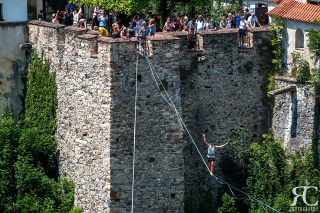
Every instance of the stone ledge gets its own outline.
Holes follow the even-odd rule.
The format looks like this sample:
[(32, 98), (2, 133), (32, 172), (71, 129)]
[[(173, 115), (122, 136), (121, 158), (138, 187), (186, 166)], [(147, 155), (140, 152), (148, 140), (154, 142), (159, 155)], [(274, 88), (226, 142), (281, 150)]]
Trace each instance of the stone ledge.
[(88, 29), (86, 28), (82, 28), (70, 26), (63, 28), (68, 31), (72, 31), (81, 32), (88, 31)]
[(253, 28), (248, 28), (248, 31), (252, 33), (257, 32), (265, 32), (274, 31), (274, 29), (272, 29), (269, 27), (257, 27)]
[(97, 31), (91, 30), (87, 32), (87, 34), (98, 35), (99, 35), (101, 34)]
[[(278, 77), (274, 77), (275, 80), (288, 82), (293, 83), (298, 83), (298, 82), (295, 78), (283, 76), (279, 77), (281, 76), (276, 76)], [(307, 81), (303, 84), (310, 84), (313, 82), (309, 81)]]
[(159, 41), (174, 40), (180, 40), (180, 38), (172, 36), (173, 35), (161, 35), (157, 36), (149, 36), (145, 37), (148, 39), (146, 40), (155, 41)]
[(137, 38), (135, 37), (130, 38), (128, 39), (118, 38), (114, 39), (110, 37), (103, 37), (103, 36), (98, 39), (99, 42), (110, 43), (122, 43), (133, 42), (137, 42)]
[(48, 27), (56, 29), (61, 28), (67, 27), (65, 25), (61, 24), (55, 24), (51, 22), (40, 21), (36, 20), (31, 20), (33, 21), (28, 22), (28, 24), (40, 26)]
[(237, 29), (220, 29), (218, 30), (211, 31), (207, 30), (203, 30), (197, 31), (197, 34), (202, 35), (209, 35), (224, 34), (232, 34), (237, 33), (240, 31)]
[(286, 93), (296, 91), (296, 86), (294, 85), (291, 85), (287, 86), (283, 88), (282, 88), (269, 92), (269, 95), (274, 96), (284, 93)]
[(76, 36), (79, 37), (77, 38), (89, 40), (95, 38), (99, 37), (98, 36), (98, 35), (89, 34), (86, 34), (82, 35)]
[(4, 22), (0, 21), (0, 26), (11, 26), (22, 25), (26, 25), (24, 24), (28, 23), (28, 21), (24, 21), (12, 22)]

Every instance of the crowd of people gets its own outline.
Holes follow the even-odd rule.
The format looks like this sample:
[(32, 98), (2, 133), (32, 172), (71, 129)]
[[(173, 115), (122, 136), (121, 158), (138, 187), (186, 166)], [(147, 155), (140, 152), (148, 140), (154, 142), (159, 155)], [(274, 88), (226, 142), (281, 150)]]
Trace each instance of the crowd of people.
[[(176, 17), (168, 17), (166, 22), (163, 25), (162, 32), (187, 31), (190, 38), (194, 37), (197, 31), (205, 30), (214, 31), (218, 28), (223, 29), (229, 29), (238, 28), (240, 40), (239, 46), (244, 46), (244, 37), (248, 28), (252, 28), (257, 25), (261, 27), (260, 23), (254, 13), (250, 13), (247, 8), (245, 18), (240, 10), (237, 14), (228, 13), (228, 17), (223, 16), (221, 21), (217, 24), (213, 18), (207, 17), (205, 20), (202, 15), (198, 15), (198, 19), (193, 18), (191, 21), (182, 13), (178, 13)], [(113, 39), (118, 38), (122, 38), (127, 39), (133, 37), (140, 36), (138, 37), (154, 36), (156, 31), (157, 32), (161, 31), (159, 24), (159, 19), (151, 12), (149, 12), (149, 19), (147, 20), (142, 19), (141, 15), (135, 15), (126, 28), (122, 23), (115, 13), (112, 26), (110, 26), (112, 33), (108, 32), (108, 14), (100, 7), (96, 7), (93, 12), (91, 26), (93, 30), (99, 31), (101, 36), (109, 36), (112, 34)], [(87, 28), (87, 21), (84, 14), (82, 12), (82, 4), (78, 10), (68, 1), (65, 7), (65, 11), (58, 11), (52, 15), (52, 22), (56, 24), (62, 24), (76, 27)], [(43, 14), (45, 12), (41, 9), (37, 19), (44, 22)]]

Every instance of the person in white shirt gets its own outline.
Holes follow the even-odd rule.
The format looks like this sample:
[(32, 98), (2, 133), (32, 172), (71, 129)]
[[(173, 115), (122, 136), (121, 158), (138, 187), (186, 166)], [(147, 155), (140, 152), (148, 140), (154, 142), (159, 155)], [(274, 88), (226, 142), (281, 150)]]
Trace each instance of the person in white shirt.
[(260, 23), (258, 21), (257, 16), (256, 18), (255, 13), (252, 13), (250, 17), (248, 18), (248, 22), (250, 27), (253, 28), (255, 27), (255, 23), (258, 23), (259, 26), (261, 27)]
[(238, 46), (243, 46), (244, 44), (244, 37), (246, 34), (246, 30), (248, 26), (249, 28), (248, 23), (245, 19), (243, 15), (241, 18), (241, 20), (239, 24), (239, 29), (240, 45)]
[(199, 15), (198, 20), (196, 22), (197, 26), (197, 30), (204, 30), (204, 26), (205, 22), (203, 19), (202, 15)]
[(73, 25), (74, 27), (78, 27), (79, 26), (80, 14), (78, 9), (75, 9), (74, 12)]

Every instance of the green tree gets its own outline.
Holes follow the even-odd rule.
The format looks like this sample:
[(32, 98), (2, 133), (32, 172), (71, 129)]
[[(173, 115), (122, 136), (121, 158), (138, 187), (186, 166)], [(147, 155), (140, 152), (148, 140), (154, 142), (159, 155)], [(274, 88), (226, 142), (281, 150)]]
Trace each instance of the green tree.
[[(264, 139), (262, 144), (256, 143), (246, 146), (245, 137), (237, 137), (235, 141), (227, 148), (232, 153), (237, 153), (230, 156), (236, 167), (232, 167), (233, 176), (246, 176), (245, 186), (241, 187), (249, 194), (281, 212), (288, 212), (294, 197), (292, 193), (292, 189), (297, 186), (318, 186), (320, 181), (318, 164), (317, 159), (313, 154), (312, 148), (306, 150), (302, 148), (291, 154), (287, 150), (282, 147), (281, 141), (275, 139), (271, 129), (269, 134), (263, 135)], [(250, 206), (248, 212), (264, 212), (260, 204), (247, 199), (247, 202)], [(310, 190), (307, 197), (308, 203), (315, 203), (320, 197), (318, 192)], [(233, 179), (235, 185), (239, 186), (243, 180)], [(304, 203), (300, 200), (297, 206), (304, 206)], [(243, 132), (235, 131), (236, 134), (243, 134)], [(230, 173), (224, 172), (229, 177)]]
[(50, 73), (50, 68), (48, 60), (43, 60), (43, 54), (39, 60), (37, 54), (33, 51), (30, 62), (30, 69), (26, 85), (25, 111), (21, 117), (21, 121), (15, 124), (12, 113), (7, 106), (1, 118), (0, 127), (0, 212), (62, 212), (79, 211), (79, 209), (73, 210), (74, 206), (74, 185), (65, 179), (58, 179), (57, 174), (56, 157), (55, 153), (56, 145), (55, 135), (56, 125), (56, 120), (57, 96), (55, 78), (55, 71)]
[(226, 193), (222, 196), (223, 206), (218, 208), (217, 211), (219, 213), (237, 213), (237, 210), (235, 206), (234, 206), (236, 202), (235, 198), (234, 198)]
[(311, 86), (314, 87), (316, 93), (316, 97), (319, 98), (320, 98), (320, 70), (319, 66), (320, 52), (320, 30), (316, 30), (312, 28), (310, 29), (305, 31), (308, 32), (308, 37), (309, 37), (307, 45), (312, 55), (311, 56), (312, 58), (316, 60), (316, 68), (312, 69), (311, 72), (311, 79), (312, 83)]

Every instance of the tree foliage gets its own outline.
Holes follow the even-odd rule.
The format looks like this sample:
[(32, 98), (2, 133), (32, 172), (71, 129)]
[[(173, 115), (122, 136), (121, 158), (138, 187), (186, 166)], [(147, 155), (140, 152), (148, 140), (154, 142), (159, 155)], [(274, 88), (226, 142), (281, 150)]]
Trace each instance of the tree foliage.
[(316, 63), (316, 67), (315, 68), (311, 70), (311, 79), (312, 83), (311, 86), (314, 87), (316, 93), (316, 97), (319, 98), (320, 98), (320, 69), (319, 64), (320, 60), (320, 30), (316, 30), (312, 28), (308, 30), (307, 29), (309, 39), (307, 45), (311, 53), (312, 58), (315, 59)]
[(33, 52), (30, 63), (30, 70), (26, 87), (25, 112), (18, 123), (15, 123), (12, 113), (7, 106), (2, 115), (0, 125), (0, 212), (68, 212), (73, 209), (74, 195), (74, 185), (70, 182), (64, 179), (58, 179), (55, 153), (56, 143), (55, 139), (56, 121), (57, 96), (55, 78), (55, 72), (50, 73), (49, 64), (48, 60), (38, 59), (37, 53)]
[[(225, 171), (225, 174), (230, 177), (231, 172), (235, 176), (242, 176), (241, 180), (233, 179), (236, 186), (242, 186), (247, 193), (281, 212), (289, 212), (290, 204), (292, 204), (294, 196), (291, 190), (297, 186), (318, 186), (320, 180), (318, 163), (316, 158), (314, 157), (312, 149), (306, 150), (301, 148), (293, 154), (288, 153), (288, 151), (281, 146), (281, 141), (275, 140), (272, 131), (263, 136), (265, 141), (262, 144), (254, 143), (249, 146), (245, 139), (245, 131), (234, 131), (237, 136), (236, 140), (228, 147), (229, 152), (234, 153), (231, 158), (232, 164), (232, 171)], [(265, 212), (259, 203), (247, 200), (249, 207), (248, 212)], [(314, 190), (308, 191), (307, 202), (314, 203), (320, 198), (319, 193)], [(304, 206), (302, 199), (298, 201), (297, 206)], [(246, 180), (244, 185), (243, 180)]]

